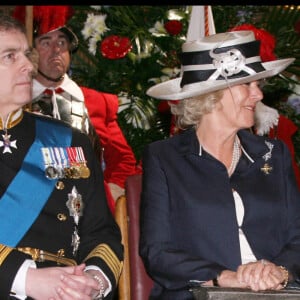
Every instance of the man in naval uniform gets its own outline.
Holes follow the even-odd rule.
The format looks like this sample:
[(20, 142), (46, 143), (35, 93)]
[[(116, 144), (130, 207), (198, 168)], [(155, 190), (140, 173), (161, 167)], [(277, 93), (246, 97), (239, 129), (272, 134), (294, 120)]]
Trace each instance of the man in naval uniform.
[(122, 267), (123, 253), (120, 231), (108, 207), (103, 181), (103, 174), (90, 140), (85, 134), (62, 121), (25, 111), (22, 108), (31, 101), (33, 65), (31, 61), (31, 50), (28, 44), (24, 27), (11, 17), (2, 15), (0, 19), (0, 165), (1, 173), (0, 188), (0, 300), (13, 299), (33, 299), (37, 300), (54, 299), (66, 300), (71, 299), (112, 299), (116, 288)]
[[(124, 195), (125, 178), (138, 172), (135, 157), (131, 148), (128, 144), (117, 122), (118, 100), (116, 95), (101, 92), (85, 87), (80, 86), (67, 75), (70, 66), (71, 56), (78, 48), (78, 39), (72, 30), (64, 25), (70, 15), (70, 6), (33, 6), (34, 28), (34, 45), (39, 55), (38, 72), (33, 83), (33, 93), (32, 110), (64, 121), (90, 135), (101, 159), (104, 170), (105, 185), (110, 208), (114, 213), (115, 202), (119, 196)], [(16, 7), (15, 16), (18, 18), (20, 7)]]

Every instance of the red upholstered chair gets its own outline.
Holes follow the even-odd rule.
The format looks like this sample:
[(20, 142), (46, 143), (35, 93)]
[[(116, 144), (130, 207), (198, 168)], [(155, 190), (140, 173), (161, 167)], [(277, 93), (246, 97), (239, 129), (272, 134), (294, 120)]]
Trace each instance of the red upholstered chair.
[[(133, 175), (127, 178), (126, 187), (126, 197), (121, 197), (117, 200), (116, 207), (115, 216), (122, 233), (122, 239), (125, 251), (124, 267), (119, 281), (118, 300), (148, 300), (150, 292), (153, 282), (145, 271), (142, 261), (138, 253), (139, 239), (139, 227), (140, 197), (142, 185), (141, 175)], [(240, 289), (220, 288), (199, 288), (194, 290), (194, 298), (198, 300), (210, 299), (213, 300), (267, 300), (283, 300), (287, 299), (292, 300), (300, 300), (300, 292), (296, 290), (271, 291), (271, 290), (258, 292)]]
[(140, 228), (139, 220), (140, 214), (140, 199), (142, 184), (142, 176), (143, 175), (139, 174), (128, 177), (126, 184), (127, 211), (128, 213), (128, 233), (129, 255), (130, 264), (131, 296), (131, 300), (145, 300), (149, 298), (150, 291), (153, 285), (152, 279), (148, 276), (146, 272), (142, 261), (138, 253), (140, 232), (139, 230)]
[(140, 198), (142, 183), (142, 175), (140, 174), (129, 176), (126, 182), (126, 198), (119, 198), (116, 204), (116, 219), (121, 229), (123, 242), (125, 250), (123, 271), (120, 278), (119, 287), (119, 300), (147, 300), (149, 297), (150, 291), (153, 285), (153, 282), (146, 272), (142, 261), (138, 253), (139, 243), (139, 226), (140, 204)]

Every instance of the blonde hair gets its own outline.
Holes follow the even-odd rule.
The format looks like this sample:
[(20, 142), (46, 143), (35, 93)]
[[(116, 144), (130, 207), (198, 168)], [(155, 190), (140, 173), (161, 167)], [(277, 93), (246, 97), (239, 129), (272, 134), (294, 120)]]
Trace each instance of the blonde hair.
[(211, 112), (215, 107), (217, 102), (219, 102), (223, 95), (223, 89), (218, 91), (185, 99), (179, 101), (175, 104), (176, 103), (169, 102), (170, 107), (171, 109), (171, 113), (175, 116), (176, 120), (176, 126), (181, 129), (185, 129), (191, 126), (196, 126), (200, 121), (202, 116)]

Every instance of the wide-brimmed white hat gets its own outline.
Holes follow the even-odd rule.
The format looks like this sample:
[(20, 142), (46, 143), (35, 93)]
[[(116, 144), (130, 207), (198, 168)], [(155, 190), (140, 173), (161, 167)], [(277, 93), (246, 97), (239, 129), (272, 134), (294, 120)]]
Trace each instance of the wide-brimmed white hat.
[(288, 67), (296, 58), (292, 58), (280, 59), (262, 63), (259, 53), (260, 47), (260, 42), (256, 40), (253, 32), (249, 30), (243, 31), (234, 31), (206, 36), (183, 44), (181, 56), (182, 66), (181, 76), (158, 84), (148, 89), (146, 93), (152, 97), (164, 100), (180, 100), (191, 97), (204, 94), (226, 88), (229, 86), (246, 83), (274, 76)]

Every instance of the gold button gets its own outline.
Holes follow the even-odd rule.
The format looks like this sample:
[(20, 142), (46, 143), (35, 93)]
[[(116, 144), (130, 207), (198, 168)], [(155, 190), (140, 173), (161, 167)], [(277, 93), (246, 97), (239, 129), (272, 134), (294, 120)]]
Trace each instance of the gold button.
[(65, 250), (64, 249), (60, 249), (57, 251), (57, 255), (60, 257), (64, 257), (65, 255)]
[(61, 221), (66, 221), (67, 218), (65, 214), (59, 213), (57, 215), (58, 220)]
[(61, 181), (57, 181), (56, 184), (56, 188), (59, 190), (65, 189), (63, 188), (65, 187), (63, 182)]

